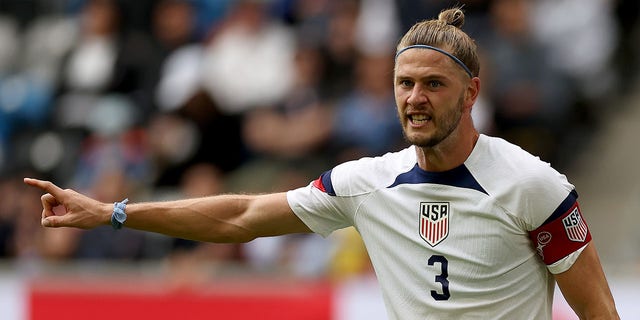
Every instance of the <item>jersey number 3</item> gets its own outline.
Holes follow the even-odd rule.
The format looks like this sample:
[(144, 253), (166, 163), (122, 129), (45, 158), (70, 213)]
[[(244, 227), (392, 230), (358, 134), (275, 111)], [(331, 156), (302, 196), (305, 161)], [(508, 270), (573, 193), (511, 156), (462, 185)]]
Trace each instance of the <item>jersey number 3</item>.
[(441, 273), (435, 276), (435, 282), (440, 283), (441, 285), (442, 292), (438, 292), (437, 290), (431, 290), (430, 292), (432, 297), (436, 300), (448, 300), (450, 297), (449, 285), (448, 276), (448, 260), (444, 256), (438, 255), (432, 255), (428, 260), (428, 266), (434, 266), (437, 262), (440, 266)]

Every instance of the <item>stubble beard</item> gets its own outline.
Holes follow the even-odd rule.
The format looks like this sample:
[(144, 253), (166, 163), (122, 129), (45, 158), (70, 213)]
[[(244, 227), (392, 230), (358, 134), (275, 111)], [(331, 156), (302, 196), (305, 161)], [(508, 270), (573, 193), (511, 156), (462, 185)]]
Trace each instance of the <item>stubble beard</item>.
[(435, 147), (451, 135), (458, 126), (461, 119), (464, 100), (462, 95), (457, 102), (457, 106), (453, 111), (448, 113), (444, 116), (434, 123), (436, 130), (433, 134), (425, 137), (417, 136), (410, 136), (407, 132), (406, 126), (403, 126), (403, 134), (406, 141), (411, 144), (423, 148), (431, 148)]

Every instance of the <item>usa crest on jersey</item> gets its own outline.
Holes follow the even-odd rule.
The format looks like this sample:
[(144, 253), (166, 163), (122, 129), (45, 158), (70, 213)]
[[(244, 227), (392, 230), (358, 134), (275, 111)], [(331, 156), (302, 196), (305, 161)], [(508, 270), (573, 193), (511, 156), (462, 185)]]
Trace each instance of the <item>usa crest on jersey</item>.
[(568, 239), (572, 241), (579, 242), (585, 242), (588, 232), (588, 228), (585, 222), (582, 218), (577, 205), (572, 212), (564, 218), (562, 220)]
[(444, 240), (449, 235), (449, 219), (451, 212), (449, 202), (420, 202), (420, 215), (419, 232), (421, 237), (431, 246), (435, 246)]

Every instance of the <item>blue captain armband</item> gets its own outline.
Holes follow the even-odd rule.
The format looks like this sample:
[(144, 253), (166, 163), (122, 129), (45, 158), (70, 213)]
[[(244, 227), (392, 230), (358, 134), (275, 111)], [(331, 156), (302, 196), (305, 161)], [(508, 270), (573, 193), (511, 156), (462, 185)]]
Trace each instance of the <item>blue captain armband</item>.
[(114, 203), (114, 207), (111, 218), (111, 224), (113, 228), (117, 230), (122, 228), (123, 224), (126, 220), (127, 216), (125, 212), (126, 206), (127, 201), (128, 203), (128, 198), (120, 202), (116, 202)]

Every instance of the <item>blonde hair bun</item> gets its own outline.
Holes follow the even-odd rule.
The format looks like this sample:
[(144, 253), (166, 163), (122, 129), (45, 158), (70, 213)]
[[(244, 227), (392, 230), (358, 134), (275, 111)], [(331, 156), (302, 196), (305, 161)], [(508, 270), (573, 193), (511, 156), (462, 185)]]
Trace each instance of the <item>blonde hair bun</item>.
[(453, 8), (442, 11), (438, 16), (438, 20), (444, 22), (448, 25), (451, 25), (457, 28), (461, 29), (464, 24), (465, 16), (463, 11), (459, 8)]

